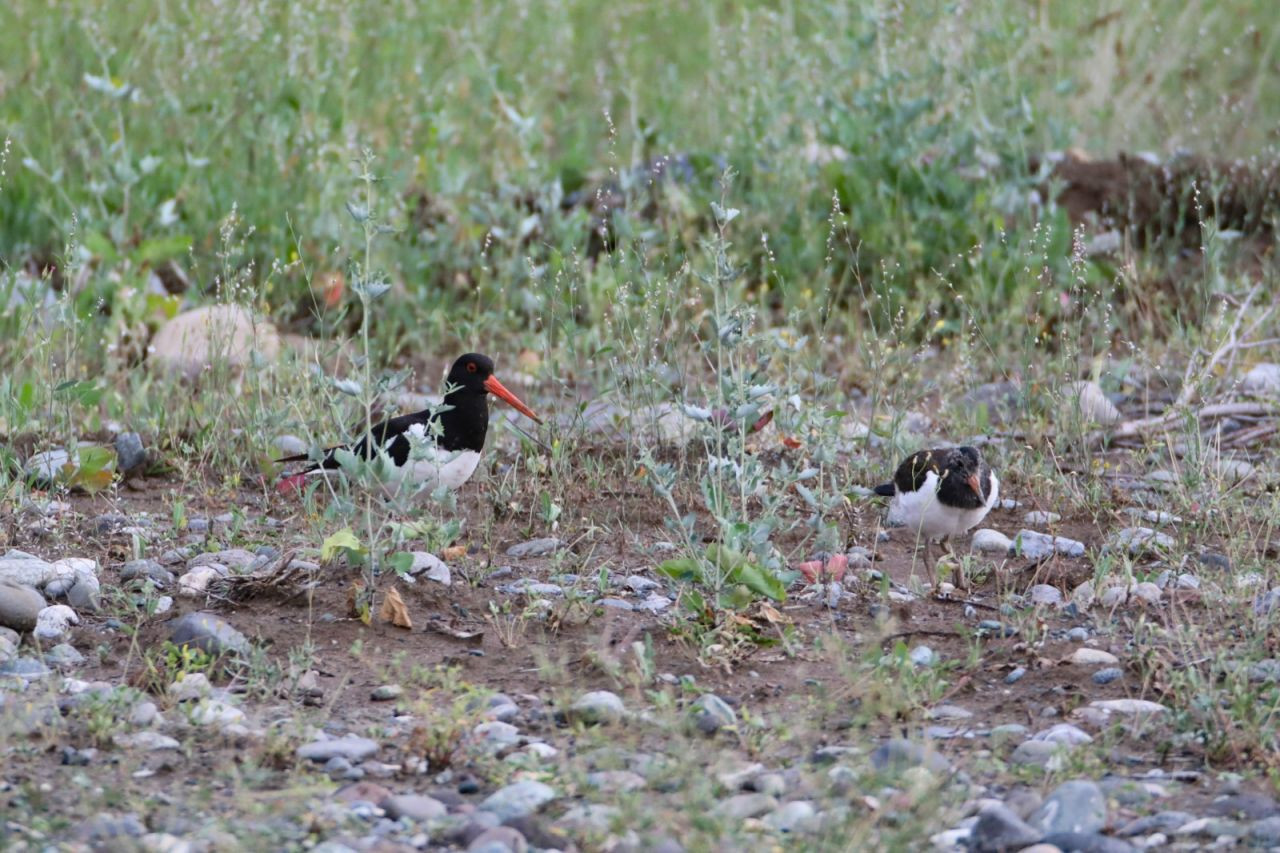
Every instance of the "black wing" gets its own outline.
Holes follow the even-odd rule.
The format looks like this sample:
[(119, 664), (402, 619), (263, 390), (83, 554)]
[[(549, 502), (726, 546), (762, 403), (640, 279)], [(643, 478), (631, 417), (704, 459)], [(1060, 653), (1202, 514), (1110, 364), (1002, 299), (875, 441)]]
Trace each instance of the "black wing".
[[(405, 465), (410, 452), (410, 443), (406, 434), (413, 425), (420, 423), (426, 425), (428, 419), (419, 413), (395, 417), (375, 424), (370, 431), (376, 446), (382, 447), (396, 466)], [(318, 465), (314, 465), (308, 470), (325, 469), (336, 469), (340, 467), (334, 455), (337, 449), (349, 449), (358, 457), (368, 459), (373, 457), (365, 437), (354, 445), (340, 445), (327, 448), (323, 459)], [(300, 454), (275, 460), (280, 463), (305, 461), (310, 458), (308, 454)]]
[(949, 462), (950, 450), (922, 450), (913, 454), (903, 461), (895, 473), (893, 482), (899, 492), (915, 492), (922, 488), (929, 472), (933, 472), (940, 477)]

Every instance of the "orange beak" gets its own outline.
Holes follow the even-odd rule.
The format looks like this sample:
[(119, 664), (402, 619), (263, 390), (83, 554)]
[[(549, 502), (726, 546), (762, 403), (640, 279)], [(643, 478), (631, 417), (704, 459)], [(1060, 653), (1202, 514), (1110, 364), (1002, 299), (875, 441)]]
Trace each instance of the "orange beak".
[(978, 475), (975, 473), (968, 478), (967, 482), (975, 494), (981, 499), (983, 498), (981, 487)]
[(542, 420), (526, 405), (510, 391), (495, 377), (491, 375), (482, 383), (487, 390), (506, 402), (522, 414), (540, 424)]

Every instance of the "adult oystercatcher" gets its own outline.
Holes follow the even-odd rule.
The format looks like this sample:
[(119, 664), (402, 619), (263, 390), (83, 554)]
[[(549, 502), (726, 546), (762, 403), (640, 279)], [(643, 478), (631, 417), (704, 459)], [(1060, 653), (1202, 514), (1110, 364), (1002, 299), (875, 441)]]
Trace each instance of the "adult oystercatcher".
[[(457, 358), (449, 372), (441, 411), (425, 410), (392, 418), (373, 425), (368, 435), (352, 446), (344, 445), (328, 448), (319, 462), (281, 481), (280, 490), (300, 485), (308, 475), (321, 475), (341, 467), (334, 452), (343, 448), (364, 459), (374, 458), (373, 450), (381, 451), (391, 463), (392, 473), (382, 489), (390, 496), (399, 495), (402, 490), (431, 492), (442, 485), (451, 490), (459, 487), (471, 477), (477, 467), (487, 434), (489, 413), (487, 395), (492, 393), (535, 422), (542, 420), (495, 377), (493, 360), (483, 354), (469, 353)], [(304, 461), (310, 458), (307, 453), (275, 460), (281, 463)]]
[(948, 537), (966, 532), (982, 521), (999, 500), (999, 480), (976, 447), (961, 447), (918, 451), (903, 461), (896, 471), (892, 482), (874, 487), (877, 495), (891, 497), (889, 521), (900, 523), (924, 542), (926, 567), (932, 585), (936, 586), (934, 567), (930, 562), (930, 547), (933, 540), (941, 540), (942, 546), (949, 551)]

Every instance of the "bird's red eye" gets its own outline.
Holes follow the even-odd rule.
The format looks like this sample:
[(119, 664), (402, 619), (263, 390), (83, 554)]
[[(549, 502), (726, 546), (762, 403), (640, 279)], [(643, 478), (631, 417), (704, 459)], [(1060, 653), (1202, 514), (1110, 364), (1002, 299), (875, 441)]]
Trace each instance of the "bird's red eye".
[(473, 362), (469, 362), (466, 367), (467, 371), (473, 373), (477, 372), (477, 365)]

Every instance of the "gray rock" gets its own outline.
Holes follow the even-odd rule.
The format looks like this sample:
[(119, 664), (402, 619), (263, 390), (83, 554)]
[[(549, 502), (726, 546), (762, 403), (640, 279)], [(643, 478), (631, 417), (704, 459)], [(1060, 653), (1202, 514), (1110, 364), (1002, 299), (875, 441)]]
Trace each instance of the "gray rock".
[(134, 733), (116, 734), (113, 738), (113, 743), (122, 748), (144, 751), (178, 750), (181, 745), (179, 741), (172, 737), (148, 730)]
[(322, 741), (316, 741), (300, 746), (296, 752), (299, 758), (316, 762), (326, 762), (335, 757), (340, 757), (352, 762), (358, 762), (374, 755), (379, 749), (377, 742), (367, 738), (349, 735), (343, 737)]
[(1266, 794), (1250, 793), (1239, 793), (1216, 799), (1206, 808), (1206, 814), (1254, 821), (1280, 815), (1280, 806), (1274, 798)]
[(1207, 551), (1198, 554), (1197, 559), (1202, 565), (1219, 570), (1223, 572), (1230, 572), (1232, 569), (1232, 564), (1230, 558), (1220, 553)]
[(379, 804), (391, 819), (396, 820), (404, 817), (417, 822), (421, 822), (441, 817), (448, 813), (448, 808), (441, 802), (433, 797), (417, 794), (403, 794), (388, 797)]
[(446, 586), (451, 586), (451, 571), (449, 566), (437, 557), (429, 552), (415, 551), (412, 555), (413, 561), (408, 571), (409, 575), (415, 577), (421, 576)]
[(1280, 365), (1266, 362), (1255, 365), (1243, 377), (1240, 388), (1246, 393), (1257, 396), (1275, 396), (1280, 395)]
[(70, 669), (84, 662), (84, 656), (70, 644), (60, 642), (43, 655), (45, 663), (57, 669)]
[(554, 537), (544, 537), (523, 542), (508, 548), (506, 554), (511, 557), (520, 558), (540, 557), (547, 556), (561, 549), (565, 545), (564, 541)]
[(1035, 605), (1050, 606), (1058, 606), (1062, 604), (1063, 600), (1062, 594), (1056, 587), (1046, 584), (1036, 584), (1029, 588), (1027, 592), (1028, 599)]
[(525, 853), (529, 848), (529, 844), (524, 835), (517, 828), (510, 826), (496, 826), (485, 830), (473, 839), (467, 848), (468, 853)]
[(38, 588), (42, 587), (54, 578), (74, 575), (72, 570), (60, 570), (50, 563), (33, 555), (12, 548), (0, 558), (0, 582)]
[(600, 770), (588, 773), (585, 779), (587, 785), (598, 790), (612, 794), (642, 789), (647, 786), (646, 778), (631, 770)]
[(61, 478), (65, 477), (68, 470), (73, 471), (79, 466), (79, 453), (72, 454), (62, 447), (37, 453), (29, 457), (24, 467), (27, 478), (39, 486), (50, 486), (59, 482)]
[(4, 664), (16, 658), (18, 654), (17, 649), (17, 644), (6, 635), (0, 635), (0, 664)]
[(243, 635), (223, 619), (211, 613), (193, 612), (185, 615), (175, 621), (171, 631), (170, 640), (174, 645), (180, 646), (189, 645), (199, 648), (209, 654), (216, 655), (227, 653), (243, 654), (249, 650), (249, 642)]
[(1035, 510), (1025, 513), (1023, 519), (1023, 523), (1036, 526), (1043, 526), (1055, 524), (1062, 520), (1062, 516), (1057, 513), (1040, 510)]
[(1014, 541), (998, 530), (993, 530), (988, 527), (981, 530), (974, 530), (973, 539), (969, 539), (969, 548), (980, 553), (994, 553), (1005, 557), (1014, 547)]
[(969, 837), (969, 848), (976, 853), (1009, 853), (1034, 844), (1040, 840), (1042, 833), (1025, 822), (1006, 806), (999, 804), (988, 806), (982, 810), (972, 828)]
[[(139, 838), (146, 833), (146, 826), (132, 813), (121, 816), (102, 813), (78, 823), (72, 830), (72, 835), (76, 840), (90, 845), (95, 849), (106, 847), (116, 850), (116, 843), (111, 843), (113, 839)], [(131, 845), (120, 845), (125, 849), (133, 849)]]
[(1273, 658), (1266, 658), (1249, 665), (1248, 672), (1248, 680), (1253, 683), (1267, 683), (1280, 681), (1280, 660)]
[(608, 597), (597, 600), (596, 604), (607, 608), (625, 611), (632, 611), (635, 609), (632, 603), (623, 599)]
[(20, 678), (24, 680), (32, 680), (46, 677), (51, 671), (42, 661), (29, 657), (18, 657), (0, 665), (0, 677), (8, 676)]
[(1091, 743), (1094, 738), (1078, 727), (1068, 723), (1059, 723), (1034, 735), (1033, 740), (1073, 746)]
[(945, 757), (921, 744), (905, 739), (892, 739), (876, 746), (870, 756), (873, 766), (878, 770), (899, 772), (910, 767), (923, 766), (936, 772), (944, 772), (949, 769), (949, 764)]
[(1007, 674), (1004, 680), (1005, 684), (1013, 684), (1020, 680), (1024, 677), (1027, 671), (1025, 667), (1018, 666)]
[(1122, 415), (1097, 383), (1088, 381), (1080, 381), (1066, 385), (1063, 390), (1062, 414), (1068, 424), (1111, 426), (1122, 420)]
[(1280, 587), (1275, 587), (1263, 594), (1255, 597), (1253, 604), (1253, 609), (1256, 615), (1262, 616), (1271, 614), (1280, 604)]
[(776, 798), (768, 794), (756, 793), (744, 793), (731, 796), (723, 800), (712, 808), (712, 812), (720, 817), (739, 821), (762, 816), (778, 808), (778, 802)]
[(1116, 830), (1116, 835), (1122, 837), (1130, 837), (1142, 835), (1149, 835), (1156, 832), (1171, 833), (1195, 819), (1194, 815), (1180, 811), (1163, 811), (1158, 813), (1133, 820)]
[(655, 615), (664, 611), (670, 607), (672, 603), (672, 599), (652, 591), (645, 600), (635, 606), (635, 609), (647, 612)]
[(495, 814), (501, 822), (514, 818), (527, 816), (535, 813), (545, 805), (557, 799), (559, 795), (553, 788), (544, 783), (526, 779), (506, 786), (493, 793), (481, 803), (480, 809)]
[(530, 578), (523, 578), (515, 582), (497, 587), (498, 591), (510, 595), (524, 595), (531, 598), (548, 597), (561, 597), (565, 594), (563, 588), (557, 584), (540, 582)]
[(702, 695), (694, 704), (692, 708), (695, 724), (699, 731), (707, 735), (712, 735), (724, 728), (732, 728), (736, 726), (738, 721), (736, 711), (717, 695), (710, 693)]
[(1124, 551), (1134, 556), (1159, 549), (1163, 550), (1173, 548), (1176, 543), (1172, 537), (1148, 527), (1136, 526), (1121, 529), (1115, 533), (1109, 542), (1107, 548)]
[(140, 728), (144, 728), (151, 725), (155, 722), (159, 714), (157, 706), (152, 702), (143, 700), (134, 705), (130, 712), (128, 720), (131, 725)]
[(591, 725), (615, 723), (621, 721), (626, 715), (625, 707), (621, 698), (609, 691), (593, 691), (582, 695), (569, 707), (569, 717)]
[(43, 642), (61, 642), (69, 636), (71, 627), (80, 623), (80, 619), (77, 613), (70, 607), (66, 605), (50, 605), (41, 610), (37, 617), (37, 624), (32, 633), (35, 637)]
[(309, 451), (309, 446), (306, 441), (292, 434), (282, 434), (274, 438), (271, 443), (274, 450), (282, 456), (306, 455)]
[(403, 693), (403, 689), (401, 685), (397, 684), (386, 684), (378, 687), (373, 690), (371, 694), (372, 701), (390, 701), (399, 698)]
[(520, 739), (520, 733), (516, 726), (500, 721), (488, 721), (476, 725), (473, 729), (473, 736), (490, 751), (495, 751), (518, 743)]
[(29, 632), (35, 629), (39, 613), (46, 607), (47, 603), (39, 591), (29, 586), (0, 582), (0, 625), (21, 632)]
[(923, 667), (933, 666), (937, 661), (937, 655), (928, 645), (920, 645), (915, 647), (910, 651), (909, 656), (912, 661), (916, 666)]
[(89, 573), (81, 573), (76, 579), (67, 594), (68, 604), (77, 611), (98, 612), (100, 605), (100, 583), (96, 575)]
[(174, 574), (166, 569), (158, 561), (147, 559), (129, 561), (120, 568), (120, 577), (122, 581), (143, 580), (150, 580), (157, 586), (163, 588), (173, 584), (175, 580)]
[(116, 436), (114, 444), (117, 458), (116, 470), (123, 473), (129, 473), (141, 468), (147, 462), (147, 454), (140, 436), (135, 432), (123, 432)]
[(1046, 835), (1058, 833), (1097, 833), (1105, 826), (1107, 819), (1106, 796), (1095, 782), (1087, 780), (1071, 780), (1061, 784), (1050, 794), (1043, 804), (1029, 819), (1029, 824), (1042, 830)]
[(1123, 670), (1117, 667), (1108, 667), (1097, 671), (1092, 675), (1092, 679), (1095, 684), (1104, 685), (1111, 683), (1123, 677)]
[(1280, 845), (1280, 816), (1270, 816), (1257, 821), (1249, 828), (1248, 835), (1249, 839), (1260, 845), (1271, 846)]
[(1053, 536), (1035, 531), (1023, 529), (1016, 536), (1014, 542), (1014, 550), (1027, 559), (1040, 560), (1056, 554), (1072, 558), (1084, 556), (1086, 546), (1079, 541), (1059, 536)]
[(653, 580), (637, 575), (629, 575), (625, 581), (625, 585), (636, 594), (643, 594), (661, 588), (661, 584)]
[(781, 773), (762, 773), (750, 782), (751, 789), (757, 792), (769, 794), (780, 798), (788, 791), (788, 784)]
[(227, 569), (239, 572), (249, 570), (257, 559), (257, 555), (245, 549), (233, 548), (198, 555), (189, 562), (188, 569), (194, 569), (206, 566), (220, 566), (224, 568), (219, 573), (224, 576), (228, 573)]
[(1010, 757), (1010, 762), (1017, 765), (1043, 767), (1052, 769), (1061, 763), (1060, 752), (1065, 752), (1070, 748), (1060, 744), (1037, 740), (1027, 740), (1017, 746)]

